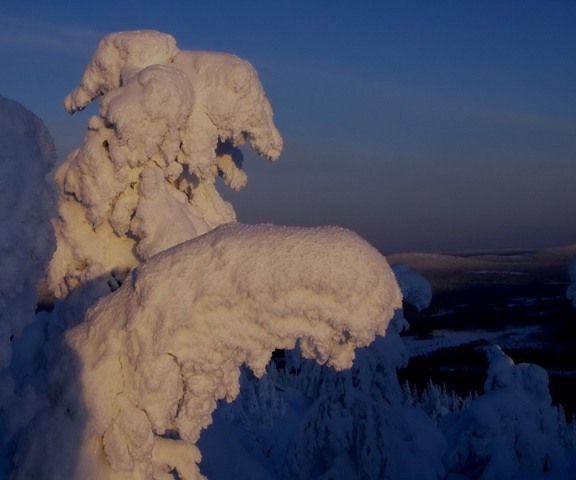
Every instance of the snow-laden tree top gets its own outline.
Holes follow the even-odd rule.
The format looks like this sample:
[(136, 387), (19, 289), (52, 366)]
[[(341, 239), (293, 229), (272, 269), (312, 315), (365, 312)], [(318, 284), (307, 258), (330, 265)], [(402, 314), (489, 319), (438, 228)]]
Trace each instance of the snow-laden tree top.
[(56, 224), (58, 249), (50, 267), (50, 286), (58, 297), (65, 296), (79, 284), (97, 278), (104, 292), (135, 265), (161, 251), (236, 219), (234, 209), (220, 197), (214, 185), (216, 176), (222, 175), (226, 184), (235, 189), (244, 187), (247, 177), (241, 167), (242, 155), (238, 147), (248, 139), (258, 154), (275, 161), (282, 150), (282, 140), (273, 122), (272, 110), (253, 67), (247, 62), (231, 54), (179, 50), (173, 37), (156, 31), (132, 31), (109, 34), (100, 42), (77, 88), (65, 98), (66, 109), (73, 114), (101, 95), (100, 115), (91, 118), (83, 146), (71, 153), (57, 172), (56, 180), (61, 192), (60, 217)]
[(33, 315), (36, 307), (36, 284), (44, 274), (44, 270), (53, 251), (54, 242), (50, 218), (54, 204), (51, 189), (45, 178), (54, 163), (56, 156), (52, 138), (41, 120), (18, 103), (0, 96), (0, 368), (7, 366), (11, 355), (11, 337), (18, 335)]
[[(357, 235), (335, 226), (315, 229), (238, 225), (233, 209), (218, 194), (213, 183), (218, 174), (235, 190), (246, 183), (238, 147), (247, 139), (260, 155), (275, 160), (283, 144), (272, 120), (272, 112), (252, 65), (230, 54), (178, 51), (173, 37), (150, 30), (110, 34), (101, 41), (78, 87), (66, 97), (65, 106), (72, 113), (101, 95), (100, 115), (92, 117), (83, 147), (71, 153), (55, 175), (60, 192), (59, 217), (55, 223), (58, 247), (49, 267), (50, 286), (58, 296), (74, 296), (57, 305), (58, 326), (69, 327), (51, 348), (48, 400), (19, 439), (14, 458), (14, 478), (69, 478), (123, 480), (159, 478), (201, 479), (197, 464), (201, 457), (195, 445), (202, 429), (209, 424), (218, 399), (234, 400), (239, 391), (240, 366), (246, 365), (258, 376), (263, 375), (275, 349), (292, 349), (298, 342), (303, 356), (338, 369), (351, 368), (355, 348), (369, 345), (377, 335), (384, 335), (396, 310), (402, 307), (402, 295), (385, 257)], [(63, 319), (59, 313), (75, 302), (95, 303), (91, 308)]]

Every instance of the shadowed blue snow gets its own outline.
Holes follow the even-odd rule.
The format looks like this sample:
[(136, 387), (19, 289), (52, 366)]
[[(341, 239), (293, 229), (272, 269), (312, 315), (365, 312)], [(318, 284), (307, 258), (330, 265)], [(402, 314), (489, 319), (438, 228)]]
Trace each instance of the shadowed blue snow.
[(104, 33), (141, 28), (155, 29), (175, 35), (182, 49), (220, 50), (236, 54), (254, 63), (275, 112), (277, 124), (285, 140), (284, 154), (274, 167), (249, 156), (244, 164), (250, 180), (244, 192), (228, 194), (242, 222), (269, 222), (300, 225), (339, 224), (357, 231), (386, 253), (397, 251), (557, 246), (576, 242), (576, 226), (571, 208), (576, 202), (576, 89), (576, 28), (576, 3), (568, 0), (544, 2), (399, 2), (394, 4), (372, 1), (358, 5), (342, 1), (287, 2), (233, 1), (196, 3), (177, 0), (161, 4), (149, 1), (49, 2), (7, 0), (0, 11), (0, 94), (18, 101), (43, 118), (55, 138), (60, 158), (81, 144), (88, 115), (96, 109), (70, 117), (62, 108), (62, 98), (77, 85), (90, 54)]

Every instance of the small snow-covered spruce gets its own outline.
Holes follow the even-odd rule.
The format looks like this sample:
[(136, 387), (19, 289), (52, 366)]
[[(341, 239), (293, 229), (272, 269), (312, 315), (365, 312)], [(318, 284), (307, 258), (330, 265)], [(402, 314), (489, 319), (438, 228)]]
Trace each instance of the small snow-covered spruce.
[(439, 386), (435, 384), (430, 380), (421, 394), (415, 385), (413, 388), (406, 380), (402, 387), (403, 403), (409, 406), (417, 407), (421, 409), (434, 421), (437, 426), (440, 426), (442, 420), (446, 415), (451, 414), (465, 410), (477, 395), (470, 393), (466, 396), (462, 397), (452, 391), (449, 391), (445, 385)]
[(56, 181), (60, 190), (59, 217), (55, 223), (57, 249), (49, 268), (50, 287), (58, 297), (65, 297), (79, 285), (90, 281), (92, 294), (96, 298), (116, 288), (130, 269), (159, 252), (236, 219), (233, 207), (222, 199), (215, 188), (215, 177), (222, 175), (225, 183), (234, 189), (243, 188), (247, 178), (241, 167), (242, 155), (238, 147), (248, 140), (258, 154), (275, 161), (282, 150), (282, 140), (273, 122), (272, 110), (253, 67), (247, 62), (231, 54), (179, 50), (173, 37), (156, 31), (130, 31), (110, 34), (101, 41), (87, 67), (79, 86), (65, 98), (65, 107), (71, 113), (82, 109), (101, 95), (100, 115), (92, 117), (82, 147), (72, 152), (56, 172)]
[(267, 367), (265, 375), (259, 378), (255, 377), (251, 371), (245, 367), (240, 368), (240, 392), (237, 398), (231, 403), (220, 401), (216, 413), (228, 422), (238, 424), (248, 429), (254, 427), (272, 427), (275, 419), (282, 417), (286, 410), (286, 405), (278, 391), (274, 380), (277, 375), (276, 369), (271, 362)]
[[(57, 354), (51, 385), (53, 406), (37, 416), (36, 426), (43, 426), (44, 435), (38, 438), (33, 427), (24, 437), (15, 458), (17, 479), (31, 478), (38, 471), (53, 472), (52, 478), (121, 479), (169, 478), (174, 470), (181, 479), (202, 478), (196, 466), (201, 457), (195, 445), (202, 429), (209, 425), (218, 399), (232, 400), (239, 394), (240, 365), (245, 364), (258, 376), (263, 375), (275, 348), (293, 349), (298, 340), (303, 356), (338, 369), (351, 368), (355, 348), (369, 345), (377, 335), (384, 335), (395, 311), (401, 307), (401, 293), (386, 260), (371, 246), (350, 231), (334, 227), (311, 229), (230, 224), (158, 254), (136, 268), (118, 290), (100, 300), (88, 311), (86, 321), (66, 332), (66, 348)], [(73, 441), (78, 455), (45, 455), (38, 452), (54, 452), (53, 445), (66, 452), (66, 440)], [(79, 365), (82, 371), (69, 371)]]
[(490, 362), (483, 395), (471, 401), (466, 410), (444, 418), (441, 425), (449, 444), (445, 460), (445, 464), (451, 478), (464, 478), (490, 480), (517, 478), (524, 474), (563, 469), (566, 465), (566, 453), (560, 442), (558, 409), (551, 404), (551, 398), (548, 388), (548, 374), (542, 367), (532, 364), (516, 364), (495, 344), (487, 349), (487, 355)]

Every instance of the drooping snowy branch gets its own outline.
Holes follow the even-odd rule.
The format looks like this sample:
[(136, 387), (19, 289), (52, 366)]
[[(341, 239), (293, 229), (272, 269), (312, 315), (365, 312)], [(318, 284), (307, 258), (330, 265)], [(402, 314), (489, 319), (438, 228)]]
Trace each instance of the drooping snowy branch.
[[(388, 326), (385, 336), (379, 336), (366, 348), (358, 349), (355, 362), (350, 370), (335, 372), (313, 363), (299, 359), (297, 353), (290, 355), (288, 368), (300, 372), (295, 378), (296, 384), (312, 403), (290, 443), (286, 456), (287, 479), (392, 479), (437, 480), (444, 477), (445, 472), (441, 461), (445, 446), (443, 435), (422, 410), (402, 404), (402, 394), (395, 368), (406, 365), (408, 358), (399, 332), (409, 326), (403, 315), (402, 309), (397, 309)], [(431, 301), (431, 287), (424, 277), (400, 264), (393, 264), (391, 268), (401, 290), (404, 302), (423, 310)]]
[[(384, 334), (395, 310), (401, 307), (401, 293), (386, 260), (371, 246), (351, 232), (336, 227), (312, 229), (230, 224), (156, 255), (136, 269), (120, 289), (99, 301), (88, 313), (86, 321), (67, 333), (69, 353), (60, 353), (51, 391), (57, 392), (54, 409), (46, 413), (53, 418), (67, 411), (66, 418), (85, 432), (76, 464), (60, 474), (69, 478), (145, 478), (153, 472), (156, 478), (175, 468), (180, 478), (198, 478), (195, 462), (201, 458), (194, 446), (202, 429), (210, 423), (218, 399), (232, 400), (238, 395), (240, 366), (246, 363), (258, 377), (263, 374), (275, 348), (293, 348), (298, 340), (304, 356), (339, 369), (351, 367), (355, 348), (368, 345), (378, 335)], [(35, 454), (38, 438), (23, 443), (18, 468), (21, 478), (37, 470), (43, 461), (52, 469), (58, 460)], [(78, 363), (82, 368), (78, 378), (68, 370)]]
[(239, 146), (248, 140), (258, 154), (271, 160), (278, 159), (283, 142), (274, 124), (272, 111), (255, 71), (249, 63), (233, 55), (207, 52), (179, 51), (172, 36), (153, 31), (135, 31), (110, 34), (101, 41), (82, 78), (81, 85), (66, 97), (65, 106), (71, 112), (81, 109), (101, 94), (100, 116), (91, 118), (83, 146), (70, 154), (56, 174), (61, 197), (56, 229), (58, 249), (50, 265), (50, 286), (58, 296), (63, 297), (79, 284), (89, 281), (99, 282), (104, 289), (140, 262), (169, 247), (193, 238), (217, 226), (236, 220), (233, 207), (221, 198), (214, 185), (217, 176), (222, 175), (226, 184), (235, 189), (243, 188), (247, 178), (241, 167)]
[(36, 308), (37, 296), (36, 291), (38, 282), (44, 275), (44, 270), (54, 249), (54, 239), (50, 219), (54, 205), (53, 193), (45, 177), (53, 166), (56, 156), (52, 138), (41, 120), (16, 102), (0, 97), (0, 368), (6, 367), (10, 361), (11, 351), (11, 338), (18, 335), (32, 317)]

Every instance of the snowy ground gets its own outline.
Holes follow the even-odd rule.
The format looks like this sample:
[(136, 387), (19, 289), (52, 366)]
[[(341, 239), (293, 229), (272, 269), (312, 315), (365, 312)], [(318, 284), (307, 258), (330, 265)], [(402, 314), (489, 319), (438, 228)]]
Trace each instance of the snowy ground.
[(496, 343), (500, 345), (504, 348), (516, 347), (522, 344), (530, 337), (539, 331), (539, 327), (533, 326), (527, 326), (525, 327), (509, 327), (499, 331), (489, 330), (472, 330), (460, 331), (443, 329), (433, 330), (430, 332), (430, 336), (425, 338), (408, 335), (403, 338), (410, 357), (426, 356), (443, 349), (457, 347), (483, 341), (487, 343)]

